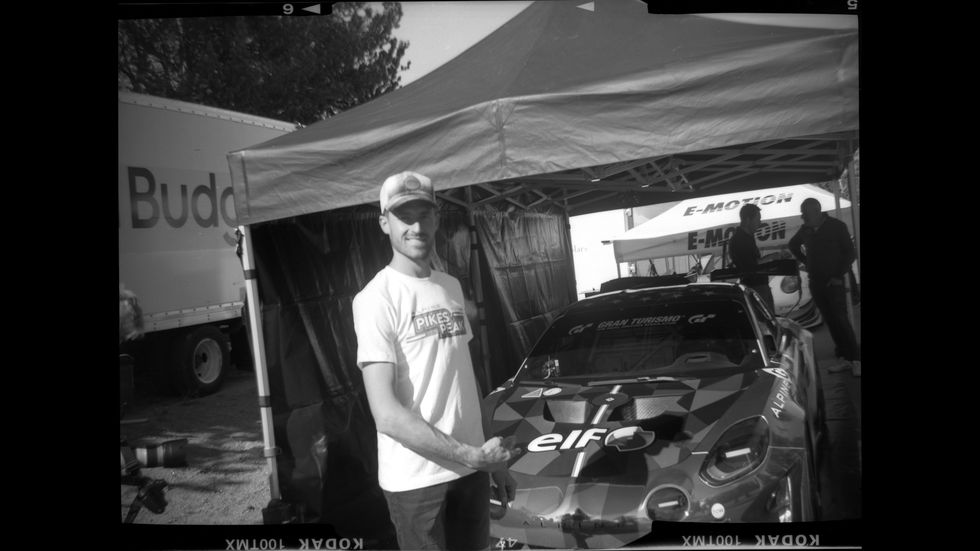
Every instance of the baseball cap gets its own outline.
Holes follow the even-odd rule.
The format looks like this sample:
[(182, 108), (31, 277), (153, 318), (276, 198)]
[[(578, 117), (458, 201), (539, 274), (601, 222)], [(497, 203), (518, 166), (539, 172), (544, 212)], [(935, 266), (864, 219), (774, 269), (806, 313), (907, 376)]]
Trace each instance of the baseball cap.
[(438, 206), (431, 181), (428, 177), (411, 171), (406, 171), (387, 178), (382, 185), (380, 193), (380, 205), (382, 213), (413, 200), (419, 200), (427, 202), (434, 206)]

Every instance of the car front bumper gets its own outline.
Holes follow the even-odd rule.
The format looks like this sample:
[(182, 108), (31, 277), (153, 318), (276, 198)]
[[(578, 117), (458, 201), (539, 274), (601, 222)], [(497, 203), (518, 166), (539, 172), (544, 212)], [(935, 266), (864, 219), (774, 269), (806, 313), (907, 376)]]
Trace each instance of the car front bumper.
[(572, 482), (513, 474), (519, 485), (515, 498), (507, 508), (491, 506), (491, 549), (518, 549), (526, 545), (556, 548), (615, 548), (624, 546), (655, 531), (660, 521), (654, 522), (647, 512), (647, 499), (654, 491), (669, 487), (682, 491), (687, 499), (686, 513), (676, 521), (704, 523), (737, 522), (781, 522), (786, 515), (778, 506), (776, 496), (788, 487), (792, 496), (792, 521), (813, 520), (815, 513), (810, 505), (809, 492), (813, 491), (805, 477), (806, 470), (802, 450), (794, 448), (771, 449), (768, 459), (753, 473), (735, 482), (719, 487), (708, 486), (697, 474), (701, 457), (693, 456), (687, 461), (658, 473), (649, 484), (642, 485), (593, 482)]

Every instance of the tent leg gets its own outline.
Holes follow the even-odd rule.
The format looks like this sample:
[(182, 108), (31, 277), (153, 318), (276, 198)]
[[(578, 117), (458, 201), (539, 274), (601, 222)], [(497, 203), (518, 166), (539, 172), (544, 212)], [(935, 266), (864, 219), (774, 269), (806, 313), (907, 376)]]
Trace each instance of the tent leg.
[(860, 275), (861, 269), (860, 238), (860, 217), (859, 213), (860, 209), (859, 200), (859, 178), (854, 177), (853, 173), (855, 168), (855, 163), (852, 152), (847, 172), (848, 188), (850, 191), (850, 198), (852, 206), (851, 211), (854, 235), (858, 274)]
[(486, 314), (483, 290), (480, 254), (480, 243), (476, 227), (474, 215), (472, 208), (472, 188), (466, 187), (467, 211), (471, 242), (470, 261), (470, 272), (478, 314), (478, 322), (480, 334), (482, 366), (485, 394), (490, 392), (493, 388), (492, 380), (490, 372), (488, 335), (486, 320)]
[[(564, 206), (563, 214), (565, 222), (568, 252), (574, 251), (574, 247), (572, 243), (571, 232), (570, 218), (568, 214), (568, 205), (567, 198), (563, 200)], [(568, 259), (571, 263), (571, 272), (573, 283), (570, 290), (569, 303), (573, 303), (578, 300), (577, 281), (577, 274), (575, 273), (574, 258), (573, 256)], [(562, 192), (567, 195), (567, 191)]]
[(271, 498), (278, 501), (281, 497), (276, 460), (279, 450), (275, 445), (275, 439), (273, 429), (273, 420), (263, 336), (256, 273), (254, 266), (254, 252), (252, 248), (250, 226), (240, 226), (243, 236), (242, 259), (245, 278), (246, 294), (249, 306), (248, 310), (252, 352), (257, 384), (258, 397), (264, 444), (264, 452), (270, 471), (270, 484)]

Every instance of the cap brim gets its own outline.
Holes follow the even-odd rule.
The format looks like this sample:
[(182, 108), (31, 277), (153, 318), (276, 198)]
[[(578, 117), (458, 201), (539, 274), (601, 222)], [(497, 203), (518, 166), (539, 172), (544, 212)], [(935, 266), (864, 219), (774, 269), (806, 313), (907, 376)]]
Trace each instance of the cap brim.
[(387, 206), (386, 211), (389, 211), (410, 202), (417, 201), (422, 201), (437, 207), (438, 205), (431, 195), (424, 192), (420, 193), (409, 193), (403, 194), (390, 202)]

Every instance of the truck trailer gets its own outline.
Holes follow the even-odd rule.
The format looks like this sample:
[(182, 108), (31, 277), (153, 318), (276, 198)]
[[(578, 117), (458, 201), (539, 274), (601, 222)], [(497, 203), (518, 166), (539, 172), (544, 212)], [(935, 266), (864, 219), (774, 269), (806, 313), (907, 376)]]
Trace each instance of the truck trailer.
[(135, 294), (143, 314), (144, 336), (128, 345), (137, 369), (148, 369), (159, 390), (190, 395), (206, 395), (218, 390), (233, 361), (241, 366), (251, 364), (242, 320), (245, 297), (243, 269), (237, 254), (236, 217), (227, 158), (229, 152), (251, 146), (294, 131), (296, 124), (169, 99), (120, 91), (118, 106), (118, 170), (119, 282)]

